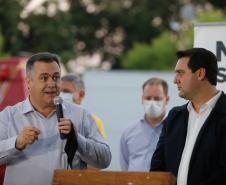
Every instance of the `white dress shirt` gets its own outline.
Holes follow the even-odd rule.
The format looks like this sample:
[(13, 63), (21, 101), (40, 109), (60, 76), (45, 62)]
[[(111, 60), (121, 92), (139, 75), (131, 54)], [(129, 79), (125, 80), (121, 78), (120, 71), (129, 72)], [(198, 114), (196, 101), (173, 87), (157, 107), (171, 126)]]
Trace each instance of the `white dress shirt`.
[(196, 112), (193, 107), (192, 103), (190, 101), (187, 107), (189, 112), (188, 126), (187, 131), (187, 135), (185, 144), (183, 152), (178, 171), (177, 181), (177, 185), (187, 185), (187, 178), (189, 167), (192, 152), (198, 135), (202, 127), (210, 113), (215, 105), (221, 94), (221, 92), (218, 92), (217, 94), (201, 106), (199, 113)]

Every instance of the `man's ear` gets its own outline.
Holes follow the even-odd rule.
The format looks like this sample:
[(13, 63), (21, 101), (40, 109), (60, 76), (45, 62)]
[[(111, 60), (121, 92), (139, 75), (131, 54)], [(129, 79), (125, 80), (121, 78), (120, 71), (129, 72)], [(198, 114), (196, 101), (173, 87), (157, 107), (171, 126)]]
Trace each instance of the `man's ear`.
[(30, 84), (31, 80), (29, 77), (26, 77), (25, 79), (27, 86), (28, 90), (30, 88)]
[(75, 101), (77, 104), (81, 104), (83, 100), (83, 99), (85, 96), (85, 91), (84, 90), (80, 90), (77, 97)]
[(142, 95), (141, 101), (142, 105), (144, 101), (144, 95)]
[(85, 91), (84, 90), (80, 90), (79, 95), (79, 96), (82, 100), (85, 96)]
[(198, 70), (198, 80), (200, 80), (201, 81), (205, 79), (206, 73), (206, 69), (202, 68), (201, 68), (199, 69)]
[(166, 105), (167, 105), (170, 99), (170, 98), (167, 94), (166, 99)]

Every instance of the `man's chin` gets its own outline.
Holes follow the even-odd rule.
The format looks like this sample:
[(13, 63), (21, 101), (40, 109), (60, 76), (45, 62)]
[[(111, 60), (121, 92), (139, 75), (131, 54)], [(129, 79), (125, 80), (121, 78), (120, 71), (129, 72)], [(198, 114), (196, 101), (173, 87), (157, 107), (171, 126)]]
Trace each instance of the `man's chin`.
[(49, 99), (44, 102), (48, 105), (54, 105), (54, 98), (47, 98)]
[(53, 102), (49, 102), (47, 103), (46, 101), (46, 107), (50, 107), (55, 108), (55, 106)]
[(46, 98), (47, 101), (53, 101), (54, 99), (57, 95), (55, 94), (46, 94), (45, 98)]
[(184, 95), (186, 94), (179, 93), (179, 96), (184, 99), (187, 100), (188, 100), (190, 99), (186, 96)]
[(178, 95), (180, 96), (178, 97), (185, 98), (184, 94), (180, 91)]

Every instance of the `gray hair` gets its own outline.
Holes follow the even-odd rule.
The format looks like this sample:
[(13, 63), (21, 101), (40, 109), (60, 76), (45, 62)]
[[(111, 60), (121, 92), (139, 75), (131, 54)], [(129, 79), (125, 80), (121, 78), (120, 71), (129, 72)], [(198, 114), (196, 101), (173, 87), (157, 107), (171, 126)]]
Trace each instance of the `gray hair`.
[(47, 52), (39, 52), (41, 53), (37, 53), (31, 56), (28, 60), (26, 64), (26, 74), (27, 76), (31, 76), (31, 73), (33, 69), (35, 62), (42, 61), (40, 62), (49, 63), (56, 62), (58, 65), (60, 69), (60, 58), (55, 54)]
[(78, 87), (79, 88), (85, 90), (85, 87), (84, 82), (81, 77), (80, 75), (73, 74), (69, 74), (64, 76), (61, 78), (61, 82), (62, 81), (72, 82), (74, 86)]

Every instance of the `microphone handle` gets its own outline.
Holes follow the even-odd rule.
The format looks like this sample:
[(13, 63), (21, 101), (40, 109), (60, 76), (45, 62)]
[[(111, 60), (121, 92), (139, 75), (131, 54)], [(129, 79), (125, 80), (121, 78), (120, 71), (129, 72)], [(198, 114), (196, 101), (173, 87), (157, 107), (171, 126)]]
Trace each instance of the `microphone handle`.
[[(63, 113), (62, 104), (57, 104), (56, 107), (56, 112), (58, 120), (59, 123), (61, 117), (62, 119), (63, 117)], [(67, 137), (67, 135), (62, 133), (60, 133), (60, 138), (62, 139), (66, 139)]]

